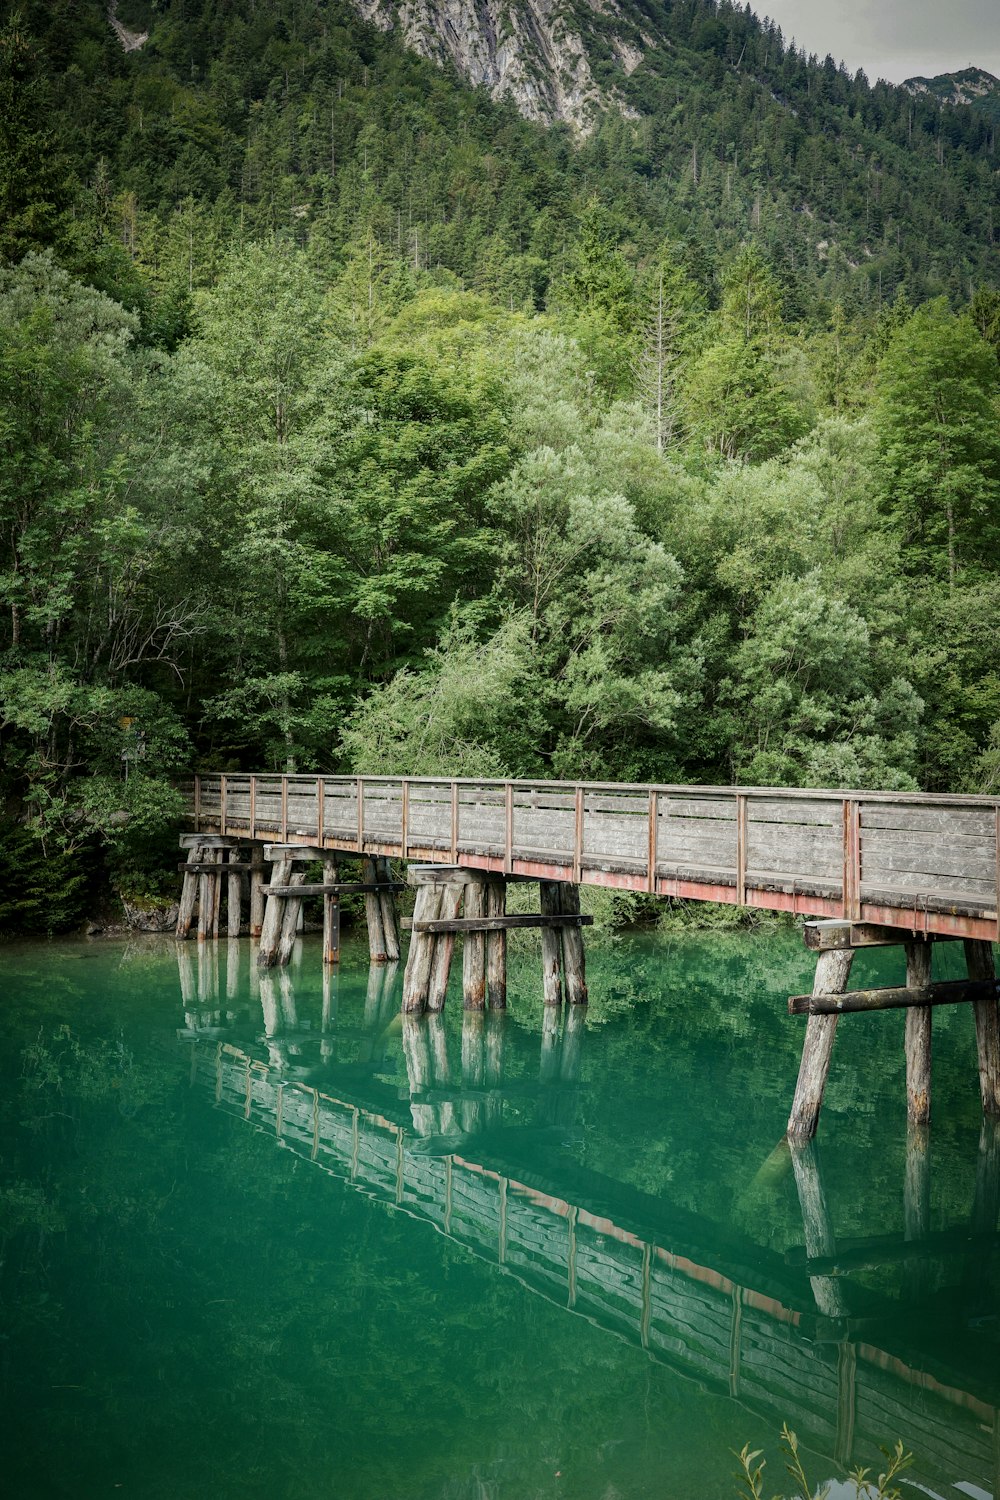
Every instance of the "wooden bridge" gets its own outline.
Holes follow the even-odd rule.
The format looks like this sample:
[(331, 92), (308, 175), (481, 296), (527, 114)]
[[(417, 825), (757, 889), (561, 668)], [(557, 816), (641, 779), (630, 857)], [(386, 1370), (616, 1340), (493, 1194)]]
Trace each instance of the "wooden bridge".
[(186, 788), (195, 831), (349, 852), (643, 892), (663, 897), (708, 901), (895, 927), (905, 931), (988, 940), (999, 936), (1000, 799), (937, 795), (532, 781), (228, 774), (196, 777)]
[[(811, 919), (805, 936), (818, 955), (813, 993), (790, 999), (791, 1012), (808, 1016), (801, 1065), (788, 1125), (789, 1136), (809, 1139), (817, 1128), (839, 1013), (905, 1007), (908, 1115), (914, 1126), (930, 1121), (932, 1007), (965, 1001), (973, 1008), (984, 1113), (1000, 1117), (1000, 1015), (992, 943), (1000, 933), (1000, 799), (888, 793), (458, 779), (224, 774), (196, 777), (188, 789), (194, 832), (183, 838), (189, 853), (177, 935), (188, 935), (199, 881), (199, 937), (217, 933), (223, 860), (228, 860), (229, 935), (241, 932), (241, 871), (251, 875), (251, 935), (260, 938), (259, 965), (288, 962), (306, 893), (324, 898), (324, 960), (335, 963), (339, 952), (339, 893), (364, 892), (373, 961), (399, 957), (399, 936), (389, 858), (410, 862), (410, 881), (419, 887), (403, 992), (404, 1012), (442, 1009), (457, 935), (463, 936), (463, 993), (467, 1009), (506, 1004), (506, 932), (520, 925), (541, 927), (543, 996), (547, 1006), (587, 1000), (579, 891), (581, 884), (796, 913)], [(854, 952), (859, 947), (897, 944), (906, 948), (906, 984), (861, 991), (846, 988)], [(932, 982), (931, 943), (964, 940), (968, 979)], [(540, 882), (540, 913), (506, 915), (506, 882), (513, 878)], [(361, 880), (344, 881), (338, 857), (362, 857)], [(305, 886), (306, 863), (323, 861), (323, 884)], [(241, 840), (256, 851), (249, 863), (239, 860)], [(264, 914), (265, 861), (273, 863)]]
[[(885, 1347), (885, 1327), (877, 1320), (849, 1319), (830, 1229), (821, 1223), (826, 1203), (811, 1146), (796, 1159), (807, 1250), (791, 1260), (753, 1249), (753, 1271), (733, 1252), (707, 1261), (701, 1224), (657, 1199), (577, 1168), (572, 1188), (542, 1179), (516, 1164), (517, 1129), (497, 1132), (478, 1147), (468, 1127), (489, 1128), (490, 1099), (503, 1090), (463, 1033), (463, 1079), (469, 1063), (480, 1087), (467, 1089), (464, 1105), (418, 1061), (421, 1050), (440, 1050), (426, 1032), (442, 1025), (439, 1016), (403, 1021), (411, 1097), (401, 1102), (396, 1088), (337, 1083), (337, 1066), (316, 1067), (337, 1032), (314, 1033), (311, 1046), (297, 1030), (296, 1062), (313, 1053), (312, 1083), (224, 1039), (225, 1027), (191, 1039), (191, 1084), (214, 1099), (217, 1107), (275, 1138), (280, 1146), (367, 1195), (428, 1225), (518, 1281), (527, 1290), (587, 1320), (721, 1397), (734, 1399), (774, 1430), (794, 1411), (801, 1440), (839, 1467), (880, 1462), (879, 1445), (898, 1436), (916, 1453), (915, 1480), (947, 1494), (958, 1480), (1000, 1495), (1000, 1419), (992, 1386), (969, 1392), (963, 1381), (904, 1346)], [(996, 1218), (998, 1153), (990, 1148), (981, 1155), (976, 1198), (990, 1207), (966, 1253), (981, 1270)], [(432, 1134), (446, 1124), (467, 1129), (458, 1150)], [(550, 1028), (548, 1078), (566, 1081), (567, 1058), (552, 1064)], [(482, 1016), (465, 1016), (465, 1025), (483, 1045)], [(898, 1329), (905, 1336), (921, 1332), (903, 1318)], [(546, 1037), (540, 1078), (546, 1075)], [(575, 1044), (570, 1030), (561, 1045)]]

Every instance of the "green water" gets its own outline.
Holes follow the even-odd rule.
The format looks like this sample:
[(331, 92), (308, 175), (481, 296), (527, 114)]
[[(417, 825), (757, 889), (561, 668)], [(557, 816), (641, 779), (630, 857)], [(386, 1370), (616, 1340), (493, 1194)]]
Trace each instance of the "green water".
[[(777, 1436), (785, 1420), (801, 1435), (814, 1483), (879, 1460), (878, 1443), (901, 1439), (916, 1457), (909, 1477), (938, 1496), (994, 1494), (998, 1455), (996, 1152), (980, 1128), (971, 1017), (943, 1007), (935, 1013), (935, 1114), (928, 1159), (906, 1145), (901, 1014), (844, 1020), (815, 1156), (779, 1151), (804, 1023), (786, 1016), (785, 997), (808, 987), (812, 967), (796, 935), (635, 938), (590, 948), (588, 1011), (561, 1025), (542, 1015), (537, 956), (527, 944), (513, 955), (509, 1013), (465, 1020), (454, 992), (442, 1023), (400, 1024), (397, 974), (370, 970), (361, 947), (348, 945), (339, 975), (324, 988), (318, 946), (307, 938), (289, 974), (258, 983), (247, 944), (69, 942), (8, 947), (2, 954), (6, 1036), (2, 1066), (2, 1470), (8, 1496), (309, 1497), (427, 1500), (733, 1496), (734, 1450), (748, 1442), (770, 1454), (769, 1495), (782, 1484)], [(874, 952), (858, 959), (857, 983), (898, 974), (900, 955)], [(827, 1259), (807, 1264), (806, 1240)]]

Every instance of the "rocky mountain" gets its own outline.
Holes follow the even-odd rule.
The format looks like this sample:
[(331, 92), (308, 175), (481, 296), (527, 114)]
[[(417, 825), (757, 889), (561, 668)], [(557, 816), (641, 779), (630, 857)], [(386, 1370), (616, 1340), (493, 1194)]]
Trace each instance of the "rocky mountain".
[[(634, 114), (612, 81), (615, 70), (627, 78), (642, 60), (646, 48), (654, 46), (654, 38), (614, 0), (587, 0), (577, 7), (565, 0), (352, 0), (361, 15), (384, 31), (395, 31), (403, 42), (425, 57), (440, 62), (450, 61), (467, 83), (486, 87), (494, 99), (510, 99), (525, 117), (544, 123), (565, 122), (579, 132), (588, 133), (599, 111), (613, 102), (627, 114)], [(598, 81), (591, 61), (596, 53), (611, 62), (611, 80)]]
[(906, 80), (903, 86), (914, 95), (932, 97), (942, 104), (959, 105), (968, 105), (989, 114), (993, 119), (1000, 121), (1000, 80), (983, 68), (970, 67), (956, 72), (940, 74), (932, 78), (914, 77)]

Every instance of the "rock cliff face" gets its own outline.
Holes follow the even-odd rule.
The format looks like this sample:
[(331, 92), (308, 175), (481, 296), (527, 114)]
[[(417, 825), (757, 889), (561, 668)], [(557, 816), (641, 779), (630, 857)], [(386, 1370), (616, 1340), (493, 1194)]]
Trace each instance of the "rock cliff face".
[(1000, 115), (1000, 80), (984, 69), (972, 67), (957, 72), (939, 75), (933, 78), (915, 77), (906, 80), (903, 86), (913, 94), (929, 94), (943, 104), (968, 105), (985, 110), (996, 118)]
[[(495, 99), (509, 98), (526, 117), (545, 123), (564, 122), (585, 134), (599, 110), (613, 103), (621, 107), (613, 88), (602, 90), (595, 81), (588, 56), (587, 39), (577, 11), (564, 0), (352, 0), (361, 15), (384, 30), (398, 29), (405, 43), (424, 56), (440, 62), (450, 60), (469, 83), (487, 88)], [(650, 44), (622, 14), (616, 0), (591, 0), (582, 10), (604, 18), (602, 41), (626, 76), (641, 62), (643, 44)]]

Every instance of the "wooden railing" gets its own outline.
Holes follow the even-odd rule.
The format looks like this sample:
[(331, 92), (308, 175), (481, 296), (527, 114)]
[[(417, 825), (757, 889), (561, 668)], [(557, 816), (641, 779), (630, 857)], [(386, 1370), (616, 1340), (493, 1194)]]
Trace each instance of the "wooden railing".
[(998, 937), (1000, 798), (861, 792), (422, 778), (293, 776), (237, 773), (196, 777), (188, 786), (190, 813), (196, 830), (489, 869), (505, 873), (575, 881), (686, 899), (715, 901), (983, 939)]

